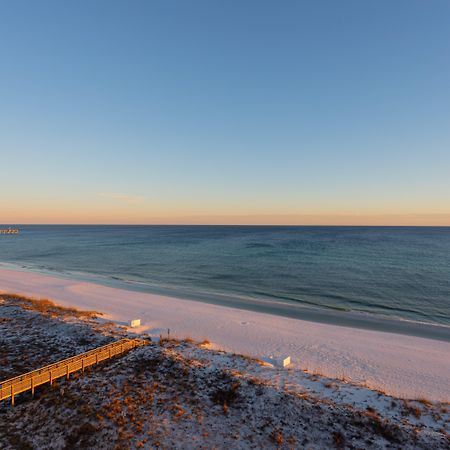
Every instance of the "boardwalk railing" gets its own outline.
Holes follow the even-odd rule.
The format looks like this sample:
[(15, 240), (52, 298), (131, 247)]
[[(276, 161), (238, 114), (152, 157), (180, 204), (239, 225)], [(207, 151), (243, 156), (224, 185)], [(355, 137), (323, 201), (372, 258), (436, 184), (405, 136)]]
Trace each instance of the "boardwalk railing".
[(15, 395), (30, 390), (33, 395), (36, 387), (47, 383), (52, 384), (54, 380), (66, 376), (67, 380), (70, 374), (84, 369), (100, 362), (121, 354), (139, 346), (146, 345), (147, 341), (136, 339), (123, 339), (55, 363), (10, 379), (0, 382), (0, 401), (10, 398), (13, 406)]

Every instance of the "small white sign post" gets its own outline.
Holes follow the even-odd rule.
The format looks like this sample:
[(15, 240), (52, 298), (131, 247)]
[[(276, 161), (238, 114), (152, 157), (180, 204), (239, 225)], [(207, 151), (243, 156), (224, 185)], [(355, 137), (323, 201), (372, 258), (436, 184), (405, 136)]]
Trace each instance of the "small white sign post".
[(141, 320), (139, 319), (133, 319), (129, 321), (129, 327), (132, 328), (139, 327), (141, 324)]

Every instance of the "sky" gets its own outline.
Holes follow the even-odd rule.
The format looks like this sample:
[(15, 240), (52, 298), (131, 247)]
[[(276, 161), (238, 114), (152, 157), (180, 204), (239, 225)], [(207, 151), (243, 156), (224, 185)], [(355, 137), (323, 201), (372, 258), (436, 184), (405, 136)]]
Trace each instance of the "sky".
[(75, 2), (0, 0), (0, 223), (114, 223), (402, 225), (450, 225), (450, 2), (446, 0), (325, 1), (176, 0), (80, 0)]

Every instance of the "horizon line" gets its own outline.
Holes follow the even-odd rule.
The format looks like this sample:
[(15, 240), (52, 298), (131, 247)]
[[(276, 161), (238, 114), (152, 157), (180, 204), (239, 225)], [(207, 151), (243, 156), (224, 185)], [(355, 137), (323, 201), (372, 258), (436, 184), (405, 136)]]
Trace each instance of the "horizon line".
[(413, 228), (450, 228), (450, 224), (446, 225), (431, 224), (425, 225), (387, 224), (295, 224), (277, 224), (265, 223), (257, 224), (235, 223), (236, 224), (222, 223), (213, 224), (205, 223), (16, 223), (10, 222), (12, 223), (2, 223), (1, 225), (10, 226), (65, 226), (186, 226), (207, 226), (212, 227), (216, 226), (225, 227), (238, 227), (236, 226), (245, 227), (377, 227), (381, 228), (383, 227), (400, 228), (404, 227)]

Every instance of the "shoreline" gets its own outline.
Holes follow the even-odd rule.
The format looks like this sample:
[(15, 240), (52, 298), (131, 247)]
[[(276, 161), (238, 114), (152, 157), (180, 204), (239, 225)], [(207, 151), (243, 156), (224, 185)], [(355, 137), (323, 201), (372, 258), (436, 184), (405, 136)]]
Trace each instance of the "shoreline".
[(103, 276), (99, 274), (60, 272), (23, 266), (12, 263), (0, 262), (0, 269), (29, 273), (35, 273), (52, 277), (96, 284), (111, 288), (140, 293), (216, 305), (224, 307), (250, 311), (312, 322), (316, 323), (398, 334), (450, 342), (450, 326), (436, 323), (424, 322), (362, 311), (351, 311), (319, 307), (272, 299), (262, 299), (209, 292), (196, 292), (158, 287), (151, 287), (144, 283), (128, 281), (113, 277)]
[[(337, 442), (351, 442), (351, 446), (361, 448), (410, 447), (411, 443), (420, 448), (448, 448), (450, 411), (446, 403), (403, 399), (390, 396), (340, 380), (327, 378), (299, 370), (274, 367), (244, 356), (215, 350), (209, 342), (198, 342), (188, 339), (164, 339), (151, 341), (119, 356), (102, 351), (99, 366), (94, 358), (86, 358), (87, 364), (67, 366), (65, 371), (57, 371), (55, 388), (48, 387), (51, 377), (41, 379), (44, 383), (25, 385), (31, 390), (37, 386), (34, 399), (24, 392), (17, 395), (15, 408), (10, 408), (12, 389), (0, 389), (0, 408), (6, 427), (0, 426), (0, 447), (11, 450), (20, 447), (47, 449), (58, 441), (58, 448), (89, 447), (174, 448), (180, 443), (190, 448), (275, 448), (274, 443), (289, 443), (289, 447), (334, 448)], [(0, 363), (0, 383), (43, 365), (46, 369), (77, 354), (76, 358), (137, 336), (119, 327), (99, 321), (92, 312), (63, 307), (47, 300), (41, 301), (15, 295), (0, 294), (0, 330), (5, 348)]]
[(138, 318), (142, 319), (142, 326), (132, 330), (157, 336), (170, 330), (170, 335), (182, 337), (189, 336), (198, 339), (208, 339), (223, 350), (248, 355), (262, 359), (271, 356), (292, 356), (293, 367), (319, 372), (326, 376), (341, 378), (405, 398), (422, 398), (450, 402), (450, 388), (448, 381), (450, 374), (450, 343), (443, 341), (345, 326), (327, 324), (208, 303), (115, 288), (93, 283), (23, 271), (0, 269), (0, 290), (36, 297), (48, 297), (63, 305), (104, 312), (106, 318), (124, 326), (129, 319)]

